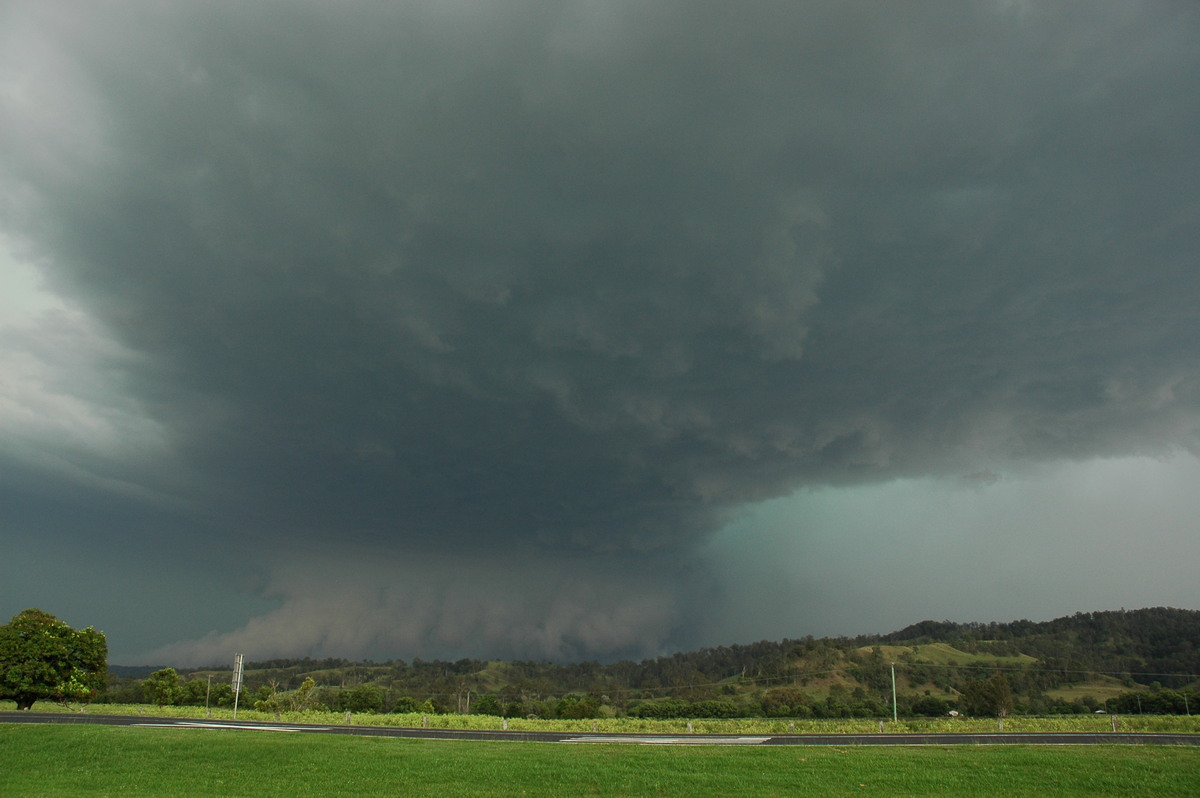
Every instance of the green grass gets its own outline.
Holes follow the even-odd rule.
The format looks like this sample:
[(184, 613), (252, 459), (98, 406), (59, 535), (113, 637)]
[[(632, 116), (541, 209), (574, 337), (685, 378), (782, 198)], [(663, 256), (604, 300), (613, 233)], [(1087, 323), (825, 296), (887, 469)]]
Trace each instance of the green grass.
[[(974, 664), (981, 664), (1001, 666), (1024, 666), (1036, 663), (1037, 659), (1028, 655), (1002, 656), (986, 654), (974, 654), (962, 651), (944, 643), (934, 643), (911, 646), (879, 646), (886, 661), (900, 661), (900, 657), (905, 654), (916, 655), (914, 660), (902, 664), (927, 664), (968, 666)], [(860, 652), (868, 653), (873, 650), (874, 646), (859, 648)]]
[(1045, 692), (1046, 697), (1066, 700), (1070, 701), (1089, 695), (1102, 702), (1125, 693), (1146, 692), (1150, 689), (1141, 685), (1129, 687), (1112, 677), (1100, 677), (1089, 681), (1063, 685)]
[(923, 748), (689, 747), (443, 742), (220, 730), (155, 729), (80, 725), (0, 725), (0, 796), (291, 796), (392, 795), (449, 797), (488, 794), (539, 796), (632, 795), (751, 796), (755, 795), (1018, 796), (1194, 796), (1200, 792), (1200, 749), (1160, 746)]

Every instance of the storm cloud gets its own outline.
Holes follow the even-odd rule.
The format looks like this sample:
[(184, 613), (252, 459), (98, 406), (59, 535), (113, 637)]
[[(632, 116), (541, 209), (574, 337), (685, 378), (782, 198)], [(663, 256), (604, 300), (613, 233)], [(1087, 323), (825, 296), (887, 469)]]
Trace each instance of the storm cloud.
[[(630, 656), (703, 641), (705, 618), (736, 590), (709, 543), (760, 502), (806, 491), (967, 482), (980, 492), (1047, 465), (1195, 452), (1200, 421), (1197, 231), (1200, 227), (1200, 10), (1188, 3), (751, 3), (432, 0), (400, 3), (9, 3), (0, 16), (0, 208), (15, 293), (0, 333), (0, 521), (33, 561), (14, 553), (6, 570), (45, 570), (49, 542), (67, 550), (68, 571), (111, 560), (114, 571), (194, 567), (248, 602), (240, 618), (189, 624), (189, 601), (152, 591), (182, 619), (113, 649), (198, 662), (239, 646), (264, 654)], [(787, 541), (790, 550), (838, 537), (838, 522)], [(807, 633), (801, 608), (775, 636)], [(19, 588), (0, 591), (14, 613), (28, 603)], [(140, 628), (114, 607), (110, 626)]]

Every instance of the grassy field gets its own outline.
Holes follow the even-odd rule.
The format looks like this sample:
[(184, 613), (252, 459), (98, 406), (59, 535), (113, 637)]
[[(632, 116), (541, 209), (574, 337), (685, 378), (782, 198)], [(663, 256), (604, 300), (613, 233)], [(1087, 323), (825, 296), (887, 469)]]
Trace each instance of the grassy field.
[[(878, 733), (881, 720), (877, 718), (809, 719), (746, 718), (742, 719), (701, 719), (690, 721), (692, 732), (699, 734)], [(664, 720), (623, 717), (591, 720), (508, 719), (508, 729), (515, 731), (542, 731), (681, 734), (688, 732), (688, 720)], [(423, 715), (419, 713), (353, 714), (349, 721), (354, 725), (498, 730), (503, 728), (504, 719), (487, 715)], [(1113, 716), (1085, 714), (1052, 717), (1014, 716), (1004, 719), (1004, 732), (1112, 732)], [(902, 719), (895, 723), (885, 718), (882, 731), (886, 733), (978, 733), (999, 731), (996, 718), (939, 717)], [(1123, 715), (1116, 718), (1118, 732), (1200, 733), (1200, 716)], [(345, 713), (318, 711), (271, 713), (241, 709), (237, 719), (328, 725), (347, 724)], [(89, 706), (85, 711), (95, 714), (141, 715), (180, 718), (204, 718), (204, 707), (163, 707), (113, 704)], [(42, 712), (79, 711), (79, 705), (69, 708), (50, 702), (38, 702), (33, 709)], [(233, 717), (230, 708), (212, 709), (211, 718), (228, 720)], [(0, 701), (0, 721), (5, 710), (16, 710), (12, 702)]]
[(0, 795), (9, 796), (288, 796), (399, 795), (448, 797), (492, 794), (536, 796), (698, 796), (814, 795), (955, 796), (1194, 796), (1200, 793), (1200, 749), (1158, 746), (921, 748), (687, 747), (445, 742), (220, 730), (194, 730), (58, 725), (0, 725)]
[(910, 646), (893, 646), (885, 645), (859, 648), (860, 653), (868, 653), (874, 648), (880, 648), (886, 661), (898, 661), (906, 653), (914, 656), (913, 664), (925, 663), (939, 665), (949, 665), (964, 666), (975, 664), (1016, 667), (1029, 665), (1037, 662), (1036, 658), (1022, 654), (1014, 656), (999, 656), (987, 654), (972, 654), (956, 649), (945, 643), (935, 643)]
[(1125, 685), (1115, 678), (1107, 677), (1101, 677), (1089, 681), (1063, 685), (1057, 688), (1046, 691), (1045, 695), (1049, 698), (1056, 698), (1071, 701), (1086, 695), (1089, 695), (1101, 702), (1114, 698), (1124, 693), (1136, 692), (1136, 690)]

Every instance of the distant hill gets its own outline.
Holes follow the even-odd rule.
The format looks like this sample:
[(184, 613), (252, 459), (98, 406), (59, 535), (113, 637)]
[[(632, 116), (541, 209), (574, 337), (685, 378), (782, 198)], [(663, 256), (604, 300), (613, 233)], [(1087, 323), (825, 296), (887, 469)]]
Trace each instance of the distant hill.
[(1168, 608), (1153, 608), (1136, 610), (1082, 613), (1038, 623), (1023, 620), (1006, 623), (970, 624), (926, 621), (879, 638), (879, 642), (948, 642), (966, 650), (1018, 651), (1046, 662), (1055, 661), (1078, 668), (1132, 675), (1135, 681), (1149, 683), (1165, 676), (1200, 673), (1200, 611)]
[(142, 679), (148, 676), (162, 666), (153, 666), (141, 665), (137, 666), (119, 665), (114, 665), (110, 664), (107, 669), (110, 677), (116, 677), (124, 679)]

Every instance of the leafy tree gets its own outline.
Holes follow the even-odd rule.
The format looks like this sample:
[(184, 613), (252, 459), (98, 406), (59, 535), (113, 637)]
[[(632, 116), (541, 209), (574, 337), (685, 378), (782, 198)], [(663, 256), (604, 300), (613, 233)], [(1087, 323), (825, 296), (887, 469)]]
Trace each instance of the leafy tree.
[(291, 706), (293, 710), (301, 712), (306, 711), (315, 707), (317, 702), (317, 697), (314, 691), (316, 687), (314, 679), (311, 676), (306, 678), (298, 689), (291, 694)]
[(212, 706), (228, 707), (232, 707), (234, 700), (234, 692), (232, 686), (229, 682), (222, 681), (218, 683), (214, 682), (212, 686), (210, 700)]
[(962, 705), (968, 714), (974, 716), (992, 715), (1002, 718), (1006, 716), (1012, 711), (1014, 702), (1012, 690), (1005, 676), (999, 672), (989, 679), (967, 681), (962, 688)]
[(802, 690), (790, 687), (782, 687), (769, 690), (763, 696), (761, 703), (763, 712), (769, 717), (806, 717), (812, 714), (812, 698)]
[(104, 686), (107, 669), (107, 646), (105, 636), (91, 627), (76, 630), (52, 615), (37, 609), (27, 609), (12, 618), (9, 624), (0, 627), (0, 698), (14, 699), (18, 709), (30, 709), (37, 699), (53, 699), (60, 702), (77, 701), (91, 701)]
[(675, 699), (665, 699), (665, 700), (646, 702), (635, 707), (628, 713), (636, 717), (667, 719), (687, 717), (688, 711), (688, 703)]
[(383, 691), (375, 685), (366, 684), (357, 686), (343, 691), (339, 697), (338, 704), (338, 709), (342, 711), (349, 711), (359, 713), (380, 713), (383, 708)]
[(915, 715), (931, 717), (938, 717), (947, 715), (951, 708), (950, 704), (941, 698), (933, 696), (924, 696), (912, 702), (909, 712)]
[(742, 714), (732, 702), (721, 700), (704, 700), (691, 703), (687, 714), (693, 718), (734, 718)]
[(576, 719), (595, 718), (600, 716), (599, 701), (594, 697), (571, 694), (563, 697), (558, 701), (555, 710), (556, 717), (566, 719)]
[(185, 691), (180, 683), (178, 675), (174, 668), (165, 668), (152, 673), (143, 683), (143, 691), (148, 701), (157, 705), (160, 709), (164, 706), (178, 703), (185, 695)]
[(475, 714), (499, 716), (503, 715), (503, 709), (498, 698), (492, 694), (486, 694), (479, 697), (472, 707), (472, 712)]
[(209, 682), (205, 679), (200, 679), (191, 679), (181, 684), (179, 703), (186, 705), (201, 706), (205, 704), (206, 699), (209, 695)]
[(297, 690), (286, 692), (275, 691), (273, 686), (269, 686), (272, 691), (268, 697), (255, 701), (253, 706), (259, 711), (280, 713), (284, 711), (297, 712), (303, 712), (315, 707), (317, 703), (316, 686), (313, 677), (307, 677)]

